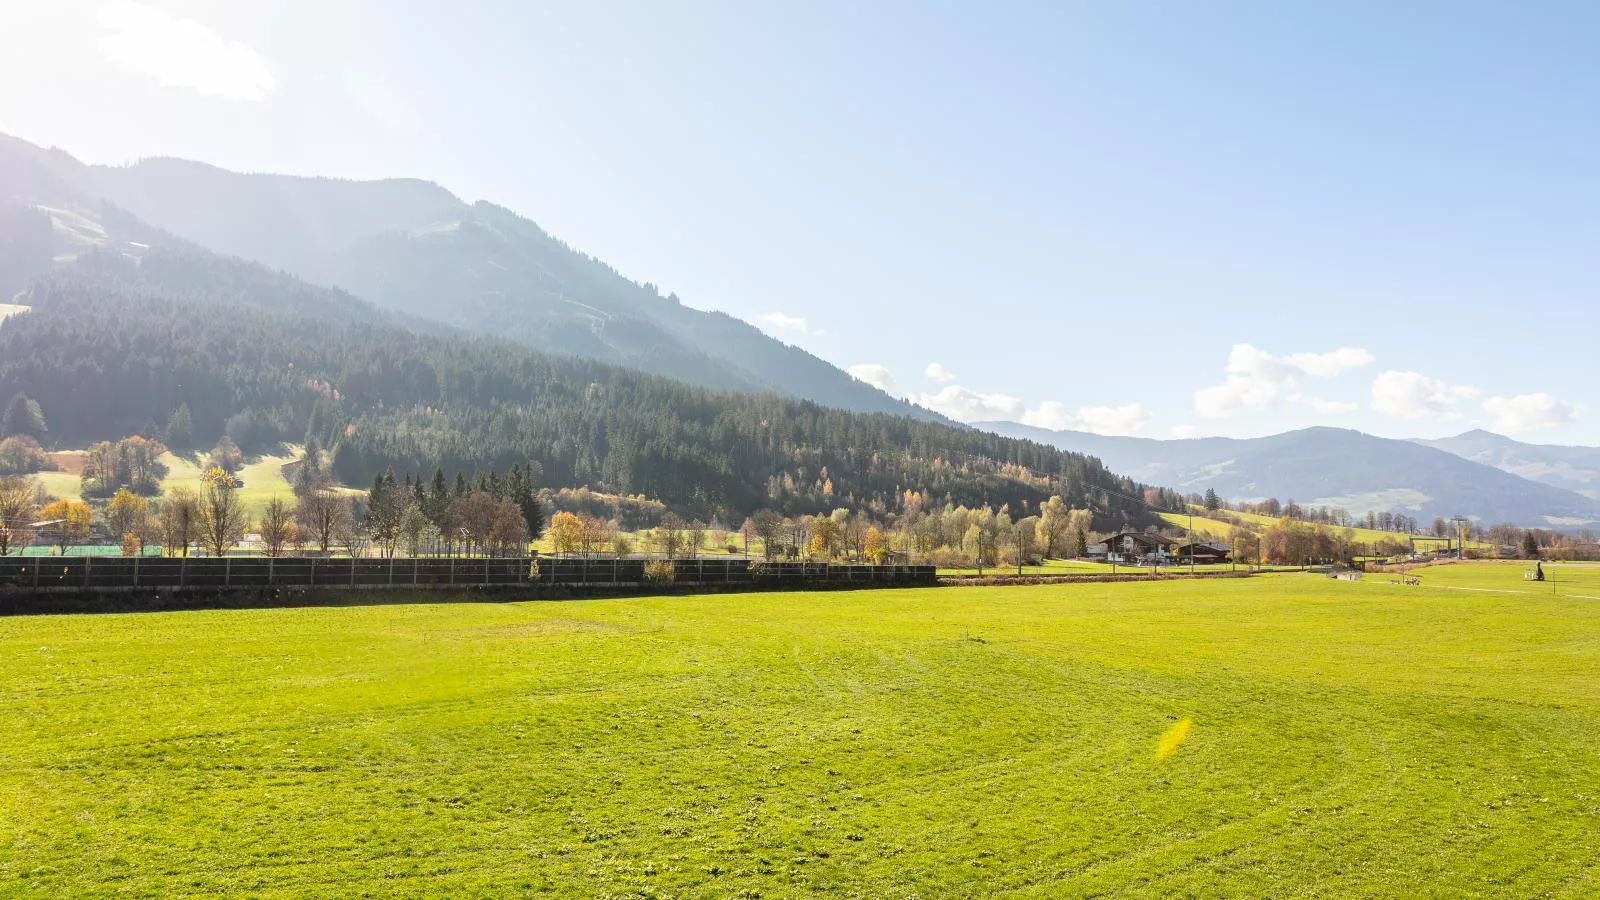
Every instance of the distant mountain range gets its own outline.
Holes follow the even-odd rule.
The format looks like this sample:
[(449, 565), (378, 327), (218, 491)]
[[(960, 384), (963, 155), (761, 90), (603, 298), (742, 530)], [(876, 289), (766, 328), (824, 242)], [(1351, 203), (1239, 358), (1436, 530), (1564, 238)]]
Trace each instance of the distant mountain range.
[(1543, 445), (1525, 443), (1484, 430), (1474, 430), (1456, 436), (1437, 440), (1419, 440), (1415, 443), (1446, 451), (1472, 461), (1485, 464), (1533, 481), (1578, 493), (1600, 501), (1600, 448), (1579, 446)]
[(1545, 527), (1580, 527), (1600, 522), (1600, 498), (1573, 489), (1577, 484), (1600, 489), (1600, 449), (1535, 447), (1485, 432), (1473, 432), (1443, 441), (1424, 442), (1381, 438), (1346, 429), (1312, 428), (1256, 439), (1209, 438), (1177, 440), (1105, 436), (1073, 431), (1053, 431), (1007, 422), (985, 422), (976, 426), (1002, 435), (1024, 438), (1097, 457), (1109, 468), (1147, 483), (1163, 484), (1188, 493), (1213, 489), (1229, 500), (1249, 501), (1271, 497), (1312, 505), (1338, 507), (1362, 515), (1368, 510), (1400, 512), (1426, 520), (1436, 516), (1468, 515), (1482, 522)]
[(604, 263), (572, 249), (525, 218), (487, 202), (468, 204), (435, 183), (412, 179), (357, 181), (228, 172), (199, 162), (153, 158), (128, 167), (86, 166), (61, 150), (49, 150), (0, 134), (0, 198), (53, 209), (58, 245), (12, 256), (33, 261), (0, 271), (0, 301), (59, 259), (62, 233), (87, 246), (103, 236), (104, 218), (125, 211), (140, 221), (214, 251), (266, 264), (315, 283), (339, 287), (384, 309), (474, 332), (512, 339), (536, 348), (612, 363), (712, 388), (779, 393), (853, 411), (892, 413), (947, 423), (944, 417), (878, 390), (799, 348), (785, 344), (732, 315), (696, 310), (646, 284), (631, 282)]

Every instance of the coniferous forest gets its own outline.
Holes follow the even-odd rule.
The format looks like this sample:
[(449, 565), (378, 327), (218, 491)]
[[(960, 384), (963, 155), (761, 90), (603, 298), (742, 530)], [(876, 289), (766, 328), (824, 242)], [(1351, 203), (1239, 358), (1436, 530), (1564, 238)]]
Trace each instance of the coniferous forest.
[(1054, 493), (1095, 512), (1103, 527), (1149, 524), (1147, 507), (1118, 495), (1140, 496), (1141, 486), (1108, 472), (1092, 458), (972, 429), (884, 414), (852, 413), (775, 395), (725, 392), (395, 318), (350, 295), (196, 248), (92, 253), (33, 282), (21, 301), (33, 308), (0, 326), (0, 398), (25, 393), (48, 418), (50, 443), (78, 446), (133, 434), (158, 434), (182, 408), (195, 446), (209, 446), (225, 435), (247, 452), (313, 440), (331, 453), (333, 474), (347, 484), (366, 484), (382, 472), (484, 471), (537, 462), (546, 488), (589, 486), (621, 494), (646, 494), (688, 514), (738, 516), (766, 507), (794, 516), (843, 507), (893, 515), (911, 497), (921, 504), (994, 505), (1032, 511)]

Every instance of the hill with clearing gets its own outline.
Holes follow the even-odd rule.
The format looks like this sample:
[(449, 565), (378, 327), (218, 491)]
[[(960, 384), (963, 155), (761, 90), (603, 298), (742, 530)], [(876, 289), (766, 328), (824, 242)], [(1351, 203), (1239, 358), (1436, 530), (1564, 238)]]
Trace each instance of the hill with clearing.
[[(235, 474), (243, 484), (239, 495), (250, 515), (257, 517), (271, 499), (278, 498), (290, 503), (294, 501), (292, 486), (284, 470), (301, 459), (302, 447), (286, 446), (279, 453), (254, 456), (247, 459)], [(36, 473), (30, 477), (42, 485), (53, 496), (74, 499), (82, 498), (81, 479), (83, 450), (55, 451), (50, 454), (57, 467), (57, 471)], [(198, 493), (202, 486), (202, 470), (196, 456), (179, 456), (169, 452), (162, 455), (159, 460), (168, 470), (160, 485), (163, 494), (178, 486), (186, 487)]]

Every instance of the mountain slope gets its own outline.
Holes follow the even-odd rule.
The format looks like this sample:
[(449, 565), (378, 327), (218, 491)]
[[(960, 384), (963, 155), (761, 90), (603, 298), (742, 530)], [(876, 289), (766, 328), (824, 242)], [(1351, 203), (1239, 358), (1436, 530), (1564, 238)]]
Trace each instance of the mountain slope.
[(1508, 522), (1526, 526), (1576, 526), (1600, 521), (1600, 501), (1549, 485), (1539, 483), (1415, 442), (1380, 438), (1345, 429), (1313, 428), (1256, 439), (1211, 438), (1187, 440), (1112, 437), (1067, 431), (1052, 431), (1004, 422), (988, 422), (977, 427), (1010, 436), (1035, 440), (1098, 458), (1109, 467), (1145, 482), (1166, 484), (1186, 493), (1213, 489), (1230, 500), (1251, 500), (1272, 497), (1313, 505), (1337, 507), (1359, 514), (1369, 510), (1403, 512), (1423, 519), (1461, 514), (1489, 523)]
[(1474, 430), (1456, 436), (1435, 440), (1416, 440), (1420, 444), (1448, 452), (1469, 460), (1491, 466), (1524, 478), (1600, 500), (1600, 448), (1595, 447), (1529, 444), (1483, 430)]
[(947, 421), (937, 414), (885, 394), (812, 355), (725, 314), (695, 310), (645, 284), (630, 281), (605, 264), (576, 251), (510, 211), (485, 202), (468, 205), (436, 184), (406, 179), (365, 182), (234, 173), (196, 162), (157, 158), (126, 167), (85, 167), (92, 191), (154, 225), (219, 252), (255, 260), (316, 282), (338, 286), (387, 308), (555, 351), (627, 366), (709, 387), (786, 393), (849, 410), (902, 414), (932, 421)]
[[(196, 440), (205, 447), (225, 433), (248, 450), (314, 438), (331, 452), (335, 471), (347, 483), (364, 483), (380, 472), (485, 471), (536, 460), (549, 487), (591, 486), (620, 493), (646, 493), (686, 512), (732, 520), (765, 505), (796, 515), (840, 507), (894, 513), (911, 490), (928, 503), (1003, 504), (1032, 509), (1055, 492), (1080, 503), (1107, 490), (1136, 495), (1141, 487), (1082, 456), (970, 429), (894, 416), (843, 411), (772, 395), (715, 391), (588, 360), (541, 352), (510, 341), (408, 330), (358, 298), (243, 261), (199, 251), (152, 247), (136, 259), (107, 248), (87, 252), (33, 283), (23, 297), (32, 310), (0, 322), (0, 397), (22, 392), (42, 405), (53, 439), (79, 444), (158, 428), (181, 403), (190, 409)], [(1143, 504), (1113, 501), (1102, 518), (1106, 528), (1155, 522)]]

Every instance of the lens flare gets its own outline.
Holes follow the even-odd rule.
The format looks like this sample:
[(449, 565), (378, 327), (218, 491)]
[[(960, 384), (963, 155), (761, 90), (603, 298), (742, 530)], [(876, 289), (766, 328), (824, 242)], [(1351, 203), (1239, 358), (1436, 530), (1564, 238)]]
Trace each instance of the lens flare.
[(1185, 718), (1174, 725), (1165, 732), (1159, 742), (1156, 753), (1158, 758), (1164, 759), (1174, 754), (1186, 739), (1192, 726), (1192, 719)]

